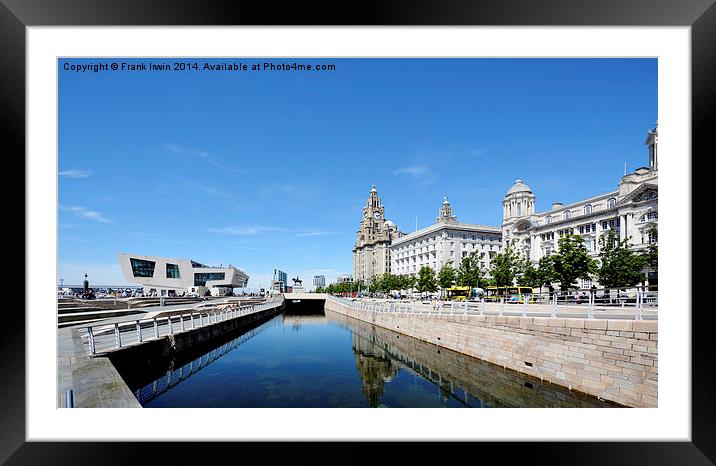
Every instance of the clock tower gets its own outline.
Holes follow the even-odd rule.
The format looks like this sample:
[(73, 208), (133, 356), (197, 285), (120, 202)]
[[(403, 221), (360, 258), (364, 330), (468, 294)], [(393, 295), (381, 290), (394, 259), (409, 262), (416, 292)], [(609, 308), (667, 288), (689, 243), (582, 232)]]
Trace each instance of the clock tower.
[(366, 284), (374, 277), (390, 271), (389, 246), (394, 239), (402, 235), (392, 221), (385, 219), (385, 208), (382, 203), (374, 184), (371, 189), (363, 211), (353, 250), (353, 260), (354, 278)]

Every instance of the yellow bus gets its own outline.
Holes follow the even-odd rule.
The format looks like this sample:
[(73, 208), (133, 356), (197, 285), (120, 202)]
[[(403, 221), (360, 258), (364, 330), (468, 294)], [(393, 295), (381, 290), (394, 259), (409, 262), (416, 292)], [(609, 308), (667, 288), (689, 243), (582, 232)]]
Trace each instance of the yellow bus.
[(487, 287), (485, 299), (489, 301), (498, 302), (503, 298), (505, 303), (524, 303), (525, 299), (529, 303), (534, 303), (534, 293), (532, 287), (517, 286), (511, 287), (498, 287), (493, 286)]
[(470, 296), (471, 292), (471, 288), (467, 286), (455, 286), (446, 289), (447, 295), (447, 299), (451, 301), (466, 301)]

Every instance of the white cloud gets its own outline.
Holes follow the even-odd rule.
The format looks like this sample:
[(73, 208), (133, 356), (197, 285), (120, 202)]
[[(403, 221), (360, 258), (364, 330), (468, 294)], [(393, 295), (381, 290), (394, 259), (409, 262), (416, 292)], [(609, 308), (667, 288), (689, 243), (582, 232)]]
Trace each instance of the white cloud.
[(93, 172), (92, 170), (81, 170), (73, 169), (71, 170), (66, 170), (58, 172), (58, 176), (62, 177), (73, 178), (82, 178), (91, 176)]
[(336, 234), (336, 232), (324, 230), (297, 230), (271, 226), (265, 226), (256, 225), (252, 226), (228, 226), (220, 228), (207, 228), (207, 232), (235, 235), (252, 236), (269, 233), (292, 235), (303, 237), (322, 236), (327, 236)]
[(166, 143), (162, 146), (169, 152), (180, 154), (185, 154), (205, 160), (209, 164), (222, 170), (234, 173), (245, 173), (245, 170), (238, 169), (227, 165), (224, 162), (221, 158), (210, 155), (208, 152), (198, 149), (186, 147), (176, 144)]
[(227, 226), (222, 228), (207, 228), (207, 231), (214, 233), (226, 234), (235, 235), (248, 235), (250, 236), (257, 235), (268, 232), (281, 232), (287, 230), (280, 228), (276, 227), (264, 226), (251, 226), (245, 227)]
[(436, 180), (436, 176), (430, 168), (424, 165), (415, 165), (397, 169), (394, 173), (396, 175), (409, 177), (421, 184), (426, 185), (434, 183)]
[(336, 234), (336, 232), (330, 231), (309, 231), (305, 232), (297, 233), (296, 236), (306, 237), (317, 236), (327, 236)]
[(71, 213), (78, 217), (86, 219), (92, 220), (103, 223), (113, 223), (103, 216), (100, 212), (92, 211), (80, 206), (67, 207), (60, 205), (59, 206), (60, 209)]

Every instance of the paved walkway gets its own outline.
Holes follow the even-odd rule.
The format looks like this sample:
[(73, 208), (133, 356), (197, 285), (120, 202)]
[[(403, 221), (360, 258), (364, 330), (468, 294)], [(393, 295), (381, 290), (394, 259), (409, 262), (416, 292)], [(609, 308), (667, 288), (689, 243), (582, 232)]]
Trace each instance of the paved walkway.
[[(87, 323), (58, 329), (57, 376), (57, 407), (66, 408), (66, 391), (72, 388), (74, 396), (74, 407), (141, 407), (141, 406), (107, 357), (91, 357), (87, 336)], [(179, 314), (183, 311), (197, 313), (203, 307), (238, 302), (236, 296), (223, 299), (208, 301), (188, 305), (158, 306), (144, 308), (136, 314), (105, 319), (91, 323), (92, 327), (103, 326), (97, 329), (98, 337), (96, 344), (102, 345), (98, 350), (114, 347), (114, 324), (132, 322), (153, 318), (166, 313)], [(155, 335), (152, 320), (141, 324), (142, 337), (144, 341), (154, 339)], [(122, 332), (123, 344), (137, 343), (136, 326), (132, 332)], [(175, 317), (171, 327), (177, 332), (181, 330), (179, 318)], [(166, 325), (166, 318), (160, 330), (160, 336), (168, 335), (169, 329)], [(191, 325), (188, 318), (185, 322), (185, 328), (190, 329)]]
[[(339, 298), (354, 304), (364, 303), (368, 305), (374, 304), (385, 307), (391, 312), (454, 313), (480, 314), (484, 310), (484, 315), (500, 315), (500, 303), (488, 302), (484, 303), (484, 308), (480, 302), (461, 302), (439, 301), (426, 302), (368, 298), (353, 299)], [(598, 319), (610, 319), (633, 320), (635, 316), (635, 309), (634, 305), (622, 307), (618, 305), (608, 306), (597, 304), (594, 309), (594, 317)], [(588, 304), (557, 304), (557, 317), (588, 318)], [(526, 311), (528, 317), (552, 317), (552, 306), (548, 304), (528, 304)], [(504, 316), (522, 316), (524, 311), (524, 304), (511, 304), (505, 303), (502, 308)], [(658, 320), (658, 307), (652, 306), (644, 306), (643, 320)]]
[(81, 337), (82, 326), (58, 329), (57, 394), (57, 406), (62, 408), (67, 407), (65, 399), (67, 390), (72, 388), (74, 396), (74, 407), (141, 407), (108, 358), (91, 358)]

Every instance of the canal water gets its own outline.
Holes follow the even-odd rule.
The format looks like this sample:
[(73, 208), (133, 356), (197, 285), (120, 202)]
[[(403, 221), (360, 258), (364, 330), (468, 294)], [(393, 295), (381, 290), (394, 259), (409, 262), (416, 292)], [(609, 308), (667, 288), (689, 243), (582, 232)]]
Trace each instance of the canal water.
[(323, 309), (303, 306), (297, 309), (290, 308), (267, 321), (189, 354), (183, 354), (141, 370), (118, 367), (120, 373), (141, 404), (146, 408), (177, 407), (250, 407), (255, 408), (284, 407), (449, 407), (618, 407), (611, 403), (490, 364), (483, 361)]

